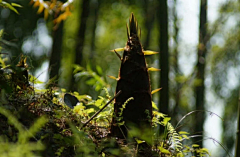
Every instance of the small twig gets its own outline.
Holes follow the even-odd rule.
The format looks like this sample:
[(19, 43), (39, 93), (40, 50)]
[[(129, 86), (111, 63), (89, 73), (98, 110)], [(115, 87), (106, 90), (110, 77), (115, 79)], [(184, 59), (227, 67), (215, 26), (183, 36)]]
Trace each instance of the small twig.
[(196, 112), (208, 112), (212, 115), (216, 115), (218, 117), (223, 121), (223, 119), (218, 115), (210, 111), (206, 110), (195, 110), (193, 111), (192, 111), (188, 113), (184, 116), (183, 116), (179, 122), (177, 124), (175, 128), (177, 128), (180, 123), (188, 116)]
[(120, 90), (108, 103), (97, 112), (86, 122), (85, 122), (81, 128), (85, 127), (90, 121), (94, 118), (108, 106), (114, 99), (120, 95), (122, 91)]
[(117, 55), (121, 62), (122, 59), (119, 53), (114, 49), (115, 54)]

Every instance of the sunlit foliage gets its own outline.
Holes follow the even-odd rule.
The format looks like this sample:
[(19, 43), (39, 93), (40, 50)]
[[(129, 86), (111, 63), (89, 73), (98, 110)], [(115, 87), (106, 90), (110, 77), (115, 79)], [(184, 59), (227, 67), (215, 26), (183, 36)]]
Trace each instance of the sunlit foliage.
[(47, 19), (48, 19), (49, 15), (54, 15), (54, 22), (57, 24), (61, 22), (62, 21), (67, 19), (67, 17), (71, 15), (71, 11), (70, 11), (72, 7), (73, 0), (68, 0), (68, 1), (64, 3), (60, 1), (56, 0), (45, 1), (41, 0), (31, 0), (30, 2), (35, 8), (38, 7), (38, 9), (37, 13), (40, 14), (43, 12), (44, 12), (44, 18)]
[(19, 13), (16, 8), (22, 7), (22, 6), (16, 3), (9, 3), (5, 1), (0, 0), (2, 1), (0, 1), (0, 6), (6, 8), (7, 8), (15, 12), (15, 13), (19, 14)]
[[(4, 81), (7, 86), (1, 86), (0, 92), (1, 98), (5, 100), (0, 103), (1, 107), (0, 115), (3, 120), (1, 124), (2, 134), (0, 144), (4, 147), (0, 147), (0, 151), (6, 153), (10, 156), (31, 156), (35, 155), (46, 156), (98, 156), (102, 156), (115, 155), (119, 156), (123, 153), (129, 156), (134, 156), (143, 149), (139, 145), (148, 141), (152, 138), (156, 139), (152, 147), (148, 151), (157, 156), (163, 155), (172, 157), (179, 156), (196, 151), (193, 146), (190, 150), (188, 146), (183, 146), (181, 141), (189, 139), (186, 132), (176, 132), (170, 122), (170, 118), (165, 115), (158, 112), (155, 104), (153, 102), (154, 113), (153, 128), (157, 128), (158, 124), (162, 125), (166, 127), (166, 134), (163, 139), (156, 136), (150, 137), (147, 130), (143, 136), (137, 128), (129, 131), (129, 140), (133, 141), (128, 144), (122, 141), (112, 138), (109, 131), (113, 114), (113, 101), (97, 115), (85, 126), (84, 124), (112, 98), (105, 87), (105, 83), (99, 87), (104, 89), (105, 93), (103, 96), (99, 96), (95, 101), (90, 95), (81, 95), (77, 92), (71, 93), (65, 98), (65, 89), (54, 88), (46, 89), (38, 89), (33, 86), (44, 83), (28, 73), (28, 67), (26, 64), (26, 57), (22, 56), (16, 67), (11, 67), (4, 65), (4, 61), (1, 61), (1, 82)], [(91, 71), (82, 71), (83, 74), (92, 76), (94, 80), (102, 82)], [(203, 153), (208, 153), (206, 149), (198, 149)], [(10, 151), (16, 148), (19, 151)], [(100, 90), (96, 86), (95, 90)], [(127, 101), (124, 105), (128, 105)], [(136, 138), (141, 137), (142, 139)]]

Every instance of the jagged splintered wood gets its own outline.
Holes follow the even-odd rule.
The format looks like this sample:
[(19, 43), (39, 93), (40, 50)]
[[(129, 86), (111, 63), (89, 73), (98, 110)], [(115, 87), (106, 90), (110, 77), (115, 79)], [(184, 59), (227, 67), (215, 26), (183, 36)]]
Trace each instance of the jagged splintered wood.
[[(138, 25), (136, 20), (133, 14), (131, 14), (129, 22), (129, 30), (127, 26), (127, 32), (128, 40), (124, 50), (123, 56), (121, 58), (121, 65), (116, 89), (116, 93), (121, 90), (123, 92), (115, 99), (114, 110), (114, 114), (112, 122), (111, 130), (112, 136), (124, 139), (128, 134), (128, 130), (134, 127), (141, 131), (145, 130), (151, 130), (152, 109), (151, 96), (151, 90), (149, 80), (148, 68), (147, 68), (144, 54), (142, 46), (139, 39), (138, 32)], [(128, 102), (123, 110), (122, 109), (124, 104), (130, 98), (134, 98)], [(124, 122), (124, 125), (118, 125), (123, 122)]]

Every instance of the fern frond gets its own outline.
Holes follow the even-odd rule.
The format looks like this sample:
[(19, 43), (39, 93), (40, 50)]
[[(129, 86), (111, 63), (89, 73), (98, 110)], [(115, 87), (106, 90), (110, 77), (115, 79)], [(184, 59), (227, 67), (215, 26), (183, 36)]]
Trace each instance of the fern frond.
[(177, 133), (175, 129), (172, 125), (172, 124), (168, 122), (166, 126), (168, 134), (168, 138), (170, 145), (171, 148), (174, 148), (172, 149), (178, 153), (181, 153), (181, 151), (183, 148), (181, 141), (181, 136)]
[(131, 97), (127, 99), (122, 106), (122, 108), (120, 108), (121, 113), (120, 111), (119, 116), (121, 117), (123, 113), (123, 111), (126, 107), (126, 106), (131, 100), (135, 100), (133, 99), (135, 98)]

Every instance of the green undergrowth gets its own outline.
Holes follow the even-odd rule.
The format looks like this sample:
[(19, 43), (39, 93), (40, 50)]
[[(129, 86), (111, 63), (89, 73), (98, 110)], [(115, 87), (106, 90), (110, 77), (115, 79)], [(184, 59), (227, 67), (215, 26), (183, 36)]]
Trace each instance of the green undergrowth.
[[(200, 156), (210, 156), (207, 149), (201, 148), (197, 145), (185, 145), (183, 141), (189, 140), (189, 133), (183, 131), (177, 132), (170, 122), (171, 118), (159, 112), (155, 104), (153, 102), (153, 117), (152, 121), (153, 131), (156, 131), (159, 125), (165, 126), (165, 134), (160, 137), (157, 134), (149, 135), (149, 131), (143, 132), (136, 129), (129, 130), (129, 138), (126, 140), (121, 140), (111, 136), (110, 132), (111, 122), (113, 114), (113, 101), (102, 111), (84, 126), (84, 125), (93, 115), (107, 104), (113, 96), (110, 96), (107, 89), (103, 88), (106, 94), (99, 96), (95, 101), (90, 95), (81, 95), (76, 92), (66, 94), (65, 89), (50, 87), (47, 89), (36, 88), (35, 85), (44, 83), (28, 73), (28, 67), (26, 63), (26, 57), (22, 56), (19, 62), (16, 66), (12, 65), (6, 65), (5, 62), (8, 59), (1, 56), (0, 61), (0, 122), (0, 152), (1, 156), (23, 157), (32, 156), (81, 156), (85, 157), (90, 156), (142, 156), (140, 152), (143, 147), (147, 146), (149, 149), (144, 152), (144, 156), (157, 156), (173, 157), (192, 156), (197, 153)], [(91, 80), (102, 78), (94, 74)], [(147, 141), (153, 141), (152, 143)]]

